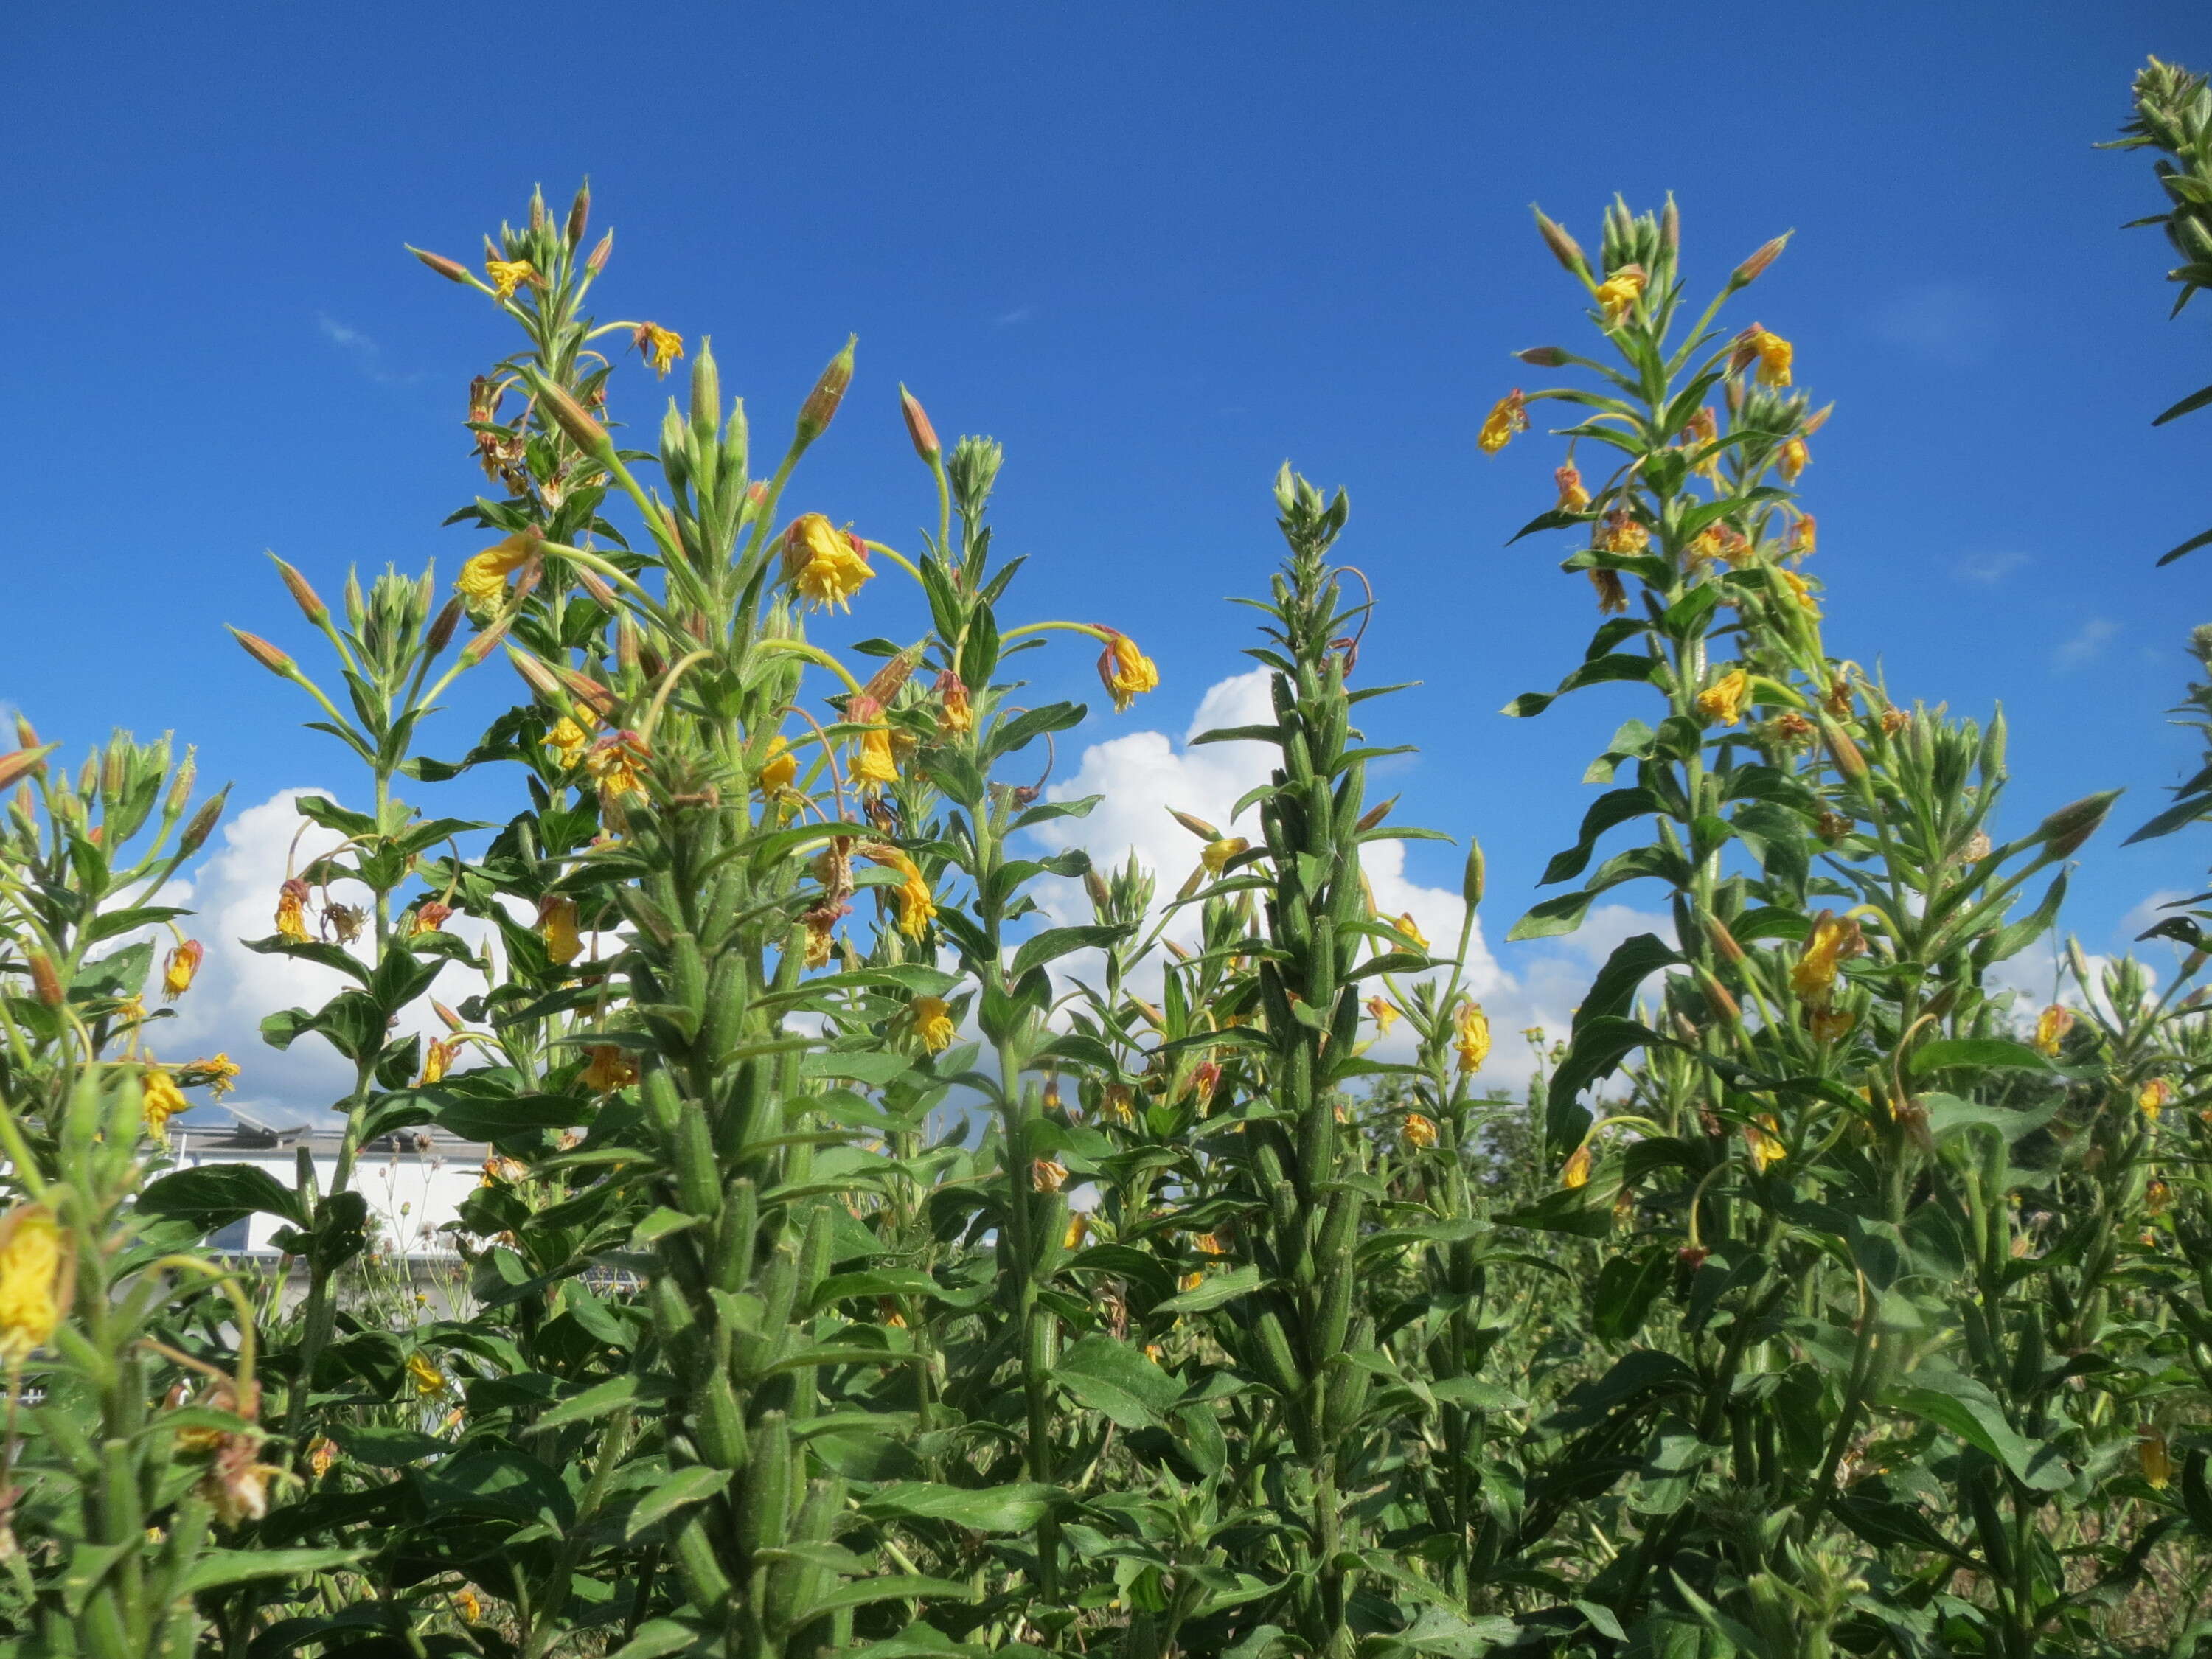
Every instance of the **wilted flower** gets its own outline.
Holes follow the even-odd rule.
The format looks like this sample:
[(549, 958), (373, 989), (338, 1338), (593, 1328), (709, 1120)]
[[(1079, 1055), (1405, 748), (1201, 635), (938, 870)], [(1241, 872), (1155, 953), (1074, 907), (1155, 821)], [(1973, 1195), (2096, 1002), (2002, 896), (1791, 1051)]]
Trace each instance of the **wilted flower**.
[(494, 258), (487, 261), (486, 273), (494, 284), (496, 297), (502, 301), (509, 300), (523, 283), (536, 280), (537, 274), (528, 260), (512, 260)]
[(418, 1395), (426, 1399), (435, 1397), (446, 1392), (450, 1385), (447, 1377), (438, 1365), (424, 1351), (418, 1349), (408, 1356), (405, 1367), (408, 1376)]
[(1742, 669), (1735, 669), (1696, 696), (1696, 705), (1700, 712), (1732, 727), (1739, 723), (1750, 696), (1750, 683), (1748, 674)]
[(1789, 552), (1800, 558), (1812, 556), (1817, 550), (1817, 526), (1814, 514), (1800, 514), (1793, 522), (1787, 544)]
[(529, 1167), (519, 1160), (500, 1154), (493, 1153), (487, 1156), (482, 1166), (481, 1185), (488, 1188), (504, 1183), (518, 1183), (529, 1179)]
[[(1714, 445), (1718, 438), (1717, 416), (1712, 406), (1703, 406), (1693, 414), (1681, 433), (1680, 439), (1686, 447), (1705, 450)], [(1706, 454), (1695, 464), (1695, 471), (1717, 483), (1719, 479), (1718, 453)]]
[(1127, 712), (1136, 696), (1156, 690), (1160, 681), (1155, 664), (1139, 650), (1133, 641), (1115, 630), (1104, 629), (1109, 641), (1097, 664), (1101, 682), (1112, 698), (1117, 712)]
[(1820, 606), (1808, 581), (1793, 571), (1777, 569), (1773, 573), (1784, 586), (1800, 607), (1816, 621), (1821, 615)]
[(2170, 1483), (2172, 1474), (2172, 1465), (2166, 1440), (2163, 1435), (2154, 1430), (2142, 1434), (2138, 1442), (2138, 1463), (2144, 1478), (2154, 1487), (2163, 1488)]
[(2161, 1213), (2170, 1206), (2172, 1200), (2172, 1189), (2163, 1179), (2154, 1178), (2146, 1186), (2144, 1195), (2145, 1206), (2148, 1214), (2156, 1215)]
[(1376, 1023), (1378, 1037), (1385, 1036), (1401, 1017), (1401, 1010), (1380, 994), (1369, 999), (1364, 1006)]
[(1563, 1166), (1561, 1177), (1563, 1186), (1568, 1189), (1578, 1189), (1587, 1185), (1592, 1170), (1593, 1155), (1589, 1146), (1586, 1143), (1576, 1149)]
[(308, 1468), (318, 1480), (325, 1475), (338, 1456), (338, 1449), (335, 1443), (325, 1436), (318, 1435), (308, 1445), (307, 1455)]
[(1587, 573), (1596, 593), (1601, 616), (1625, 613), (1628, 607), (1627, 597), (1620, 572), (1611, 568), (1593, 567)]
[(234, 1526), (263, 1518), (268, 1511), (268, 1481), (287, 1478), (283, 1469), (258, 1462), (260, 1437), (258, 1432), (226, 1434), (199, 1487), (223, 1525)]
[(1599, 551), (1627, 555), (1640, 554), (1649, 547), (1650, 532), (1626, 507), (1620, 507), (1608, 514), (1593, 540), (1593, 546)]
[(426, 1087), (436, 1085), (443, 1080), (461, 1045), (458, 1037), (432, 1041), (424, 1054), (421, 1072), (416, 1087)]
[(583, 1085), (596, 1095), (606, 1095), (637, 1081), (637, 1069), (626, 1051), (618, 1046), (611, 1044), (597, 1044), (589, 1048), (589, 1063), (580, 1077)]
[(594, 781), (603, 800), (617, 800), (624, 797), (644, 795), (643, 769), (651, 754), (643, 738), (635, 731), (622, 730), (608, 733), (596, 741), (585, 756), (585, 769)]
[(1217, 877), (1222, 874), (1229, 862), (1249, 849), (1249, 841), (1243, 837), (1225, 837), (1212, 841), (1202, 850), (1201, 860), (1206, 870)]
[(472, 611), (488, 608), (505, 597), (507, 578), (533, 556), (537, 538), (532, 532), (515, 533), (466, 561), (454, 585)]
[(2055, 1003), (2042, 1010), (2037, 1019), (2033, 1042), (2037, 1051), (2050, 1058), (2057, 1058), (2064, 1037), (2075, 1021), (2073, 1011)]
[(1565, 513), (1579, 513), (1589, 507), (1592, 498), (1583, 485), (1578, 469), (1570, 461), (1555, 470), (1554, 477), (1559, 493), (1555, 510)]
[(860, 750), (851, 763), (852, 779), (864, 789), (874, 790), (898, 781), (899, 773), (892, 745), (892, 734), (888, 726), (874, 725), (861, 732)]
[(892, 890), (892, 901), (896, 910), (898, 929), (910, 939), (920, 939), (937, 914), (933, 892), (926, 878), (907, 854), (893, 848), (869, 854), (873, 861), (895, 870), (902, 878), (899, 886)]
[(48, 1208), (34, 1204), (19, 1206), (0, 1219), (0, 1364), (15, 1366), (50, 1340), (69, 1301), (73, 1279), (73, 1259), (67, 1238)]
[(1484, 421), (1477, 439), (1478, 447), (1485, 454), (1494, 454), (1506, 446), (1516, 434), (1527, 428), (1529, 423), (1525, 406), (1525, 397), (1519, 388), (1516, 388), (1498, 401)]
[(1420, 951), (1426, 952), (1431, 949), (1430, 941), (1419, 927), (1412, 913), (1408, 911), (1401, 914), (1391, 925)]
[(465, 1585), (453, 1595), (453, 1604), (462, 1620), (467, 1624), (475, 1624), (482, 1620), (483, 1609), (482, 1601), (472, 1586)]
[(415, 937), (439, 933), (454, 913), (453, 908), (439, 900), (426, 900), (415, 909), (409, 932)]
[(1090, 1235), (1091, 1221), (1088, 1212), (1078, 1212), (1071, 1216), (1063, 1237), (1062, 1249), (1072, 1251), (1080, 1249)]
[(1772, 1115), (1761, 1115), (1755, 1122), (1744, 1127), (1743, 1134), (1755, 1169), (1763, 1172), (1770, 1164), (1786, 1157), (1787, 1148), (1779, 1137), (1778, 1120)]
[(908, 1018), (909, 1030), (926, 1051), (933, 1053), (941, 1052), (951, 1044), (957, 1034), (949, 1004), (938, 997), (923, 995), (916, 997), (909, 1006)]
[(782, 562), (784, 575), (803, 599), (816, 608), (849, 610), (849, 600), (872, 575), (863, 544), (848, 531), (837, 531), (823, 514), (810, 513), (795, 519), (785, 535)]
[(179, 944), (167, 956), (163, 975), (163, 994), (165, 1001), (173, 1001), (190, 988), (204, 958), (204, 948), (198, 941), (187, 939)]
[(1809, 450), (1802, 437), (1792, 436), (1784, 443), (1778, 453), (1777, 465), (1780, 475), (1786, 484), (1793, 484), (1809, 461)]
[(964, 735), (974, 729), (974, 715), (969, 687), (956, 672), (948, 668), (939, 673), (934, 686), (940, 701), (939, 731), (942, 736)]
[(1032, 1161), (1029, 1170), (1033, 1190), (1041, 1193), (1057, 1193), (1063, 1188), (1070, 1173), (1064, 1165), (1048, 1158), (1038, 1158)]
[(1437, 1127), (1432, 1120), (1420, 1113), (1409, 1113), (1407, 1117), (1403, 1127), (1403, 1136), (1407, 1144), (1413, 1148), (1424, 1150), (1433, 1148), (1438, 1145), (1440, 1137)]
[(1755, 361), (1758, 365), (1757, 379), (1762, 386), (1784, 387), (1791, 386), (1794, 349), (1790, 342), (1755, 324), (1741, 336), (1731, 360), (1731, 368), (1739, 371)]
[(1197, 1290), (1204, 1284), (1205, 1275), (1202, 1269), (1184, 1273), (1178, 1278), (1177, 1287), (1180, 1292), (1186, 1293)]
[(783, 735), (779, 732), (773, 737), (757, 778), (757, 787), (762, 793), (773, 799), (794, 787), (798, 770), (798, 759)]
[(2154, 1126), (2157, 1123), (2163, 1108), (2172, 1098), (2172, 1091), (2171, 1085), (2165, 1079), (2154, 1078), (2142, 1085), (2137, 1094), (2137, 1105), (2146, 1121)]
[(680, 334), (648, 321), (638, 324), (633, 331), (633, 345), (659, 375), (664, 378), (675, 362), (684, 355), (684, 343)]
[(1856, 918), (1840, 918), (1824, 909), (1814, 918), (1799, 959), (1791, 968), (1790, 977), (1793, 990), (1810, 1009), (1825, 1010), (1831, 1006), (1841, 963), (1864, 950), (1864, 939)]
[(1124, 1124), (1133, 1121), (1134, 1091), (1128, 1085), (1116, 1083), (1105, 1085), (1101, 1093), (1100, 1109), (1101, 1114)]
[(146, 1131), (150, 1137), (158, 1140), (165, 1134), (167, 1123), (172, 1116), (188, 1109), (189, 1103), (170, 1072), (159, 1065), (149, 1065), (141, 1075), (142, 1107)]
[(1462, 1003), (1455, 1017), (1457, 1064), (1460, 1073), (1470, 1075), (1480, 1069), (1492, 1048), (1492, 1033), (1486, 1015), (1480, 1004), (1469, 1000)]
[(1648, 283), (1648, 274), (1640, 264), (1631, 264), (1613, 271), (1595, 290), (1595, 297), (1603, 312), (1607, 327), (1618, 327), (1632, 312)]
[(289, 878), (282, 884), (274, 925), (279, 935), (294, 943), (307, 943), (309, 937), (306, 924), (304, 906), (310, 892), (307, 884), (297, 878)]

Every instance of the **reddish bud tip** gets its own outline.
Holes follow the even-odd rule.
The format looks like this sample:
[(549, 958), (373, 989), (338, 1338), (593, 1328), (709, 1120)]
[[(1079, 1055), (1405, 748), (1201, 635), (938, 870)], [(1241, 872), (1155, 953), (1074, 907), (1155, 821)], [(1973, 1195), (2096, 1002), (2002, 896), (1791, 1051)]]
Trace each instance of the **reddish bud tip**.
[(940, 444), (924, 408), (902, 384), (900, 390), (902, 412), (910, 437), (918, 456), (927, 463), (934, 463), (941, 453)]
[(596, 454), (611, 447), (611, 440), (602, 426), (567, 389), (549, 381), (539, 381), (536, 387), (537, 398), (544, 409), (570, 440), (585, 451)]
[(429, 269), (455, 283), (468, 283), (471, 280), (471, 272), (459, 263), (438, 254), (410, 246), (408, 250)]
[(311, 624), (320, 627), (329, 616), (328, 607), (305, 577), (295, 568), (270, 554), (289, 591)]
[(230, 630), (241, 646), (257, 662), (276, 674), (289, 678), (295, 672), (293, 660), (272, 644), (249, 632), (231, 627)]
[(1772, 239), (1765, 244), (1737, 268), (1731, 276), (1731, 286), (1738, 288), (1748, 285), (1764, 272), (1784, 251), (1791, 232)]
[(1534, 210), (1540, 233), (1547, 246), (1566, 270), (1579, 274), (1587, 274), (1587, 262), (1583, 249), (1563, 227), (1552, 221), (1539, 210)]
[(854, 374), (857, 335), (852, 335), (842, 350), (825, 367), (801, 410), (796, 424), (799, 442), (809, 442), (826, 429), (835, 415)]

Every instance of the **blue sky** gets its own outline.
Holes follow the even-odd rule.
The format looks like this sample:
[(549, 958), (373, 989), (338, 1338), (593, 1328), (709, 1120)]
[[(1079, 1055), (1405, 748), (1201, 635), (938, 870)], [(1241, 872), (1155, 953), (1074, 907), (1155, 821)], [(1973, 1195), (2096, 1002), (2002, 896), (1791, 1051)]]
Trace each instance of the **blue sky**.
[[(2154, 554), (2212, 521), (2212, 415), (2153, 432), (2150, 416), (2212, 376), (2211, 312), (2171, 323), (2156, 233), (2118, 228), (2157, 203), (2144, 158), (2102, 153), (2144, 54), (2212, 64), (2212, 15), (2196, 3), (1679, 6), (1632, 14), (1472, 4), (584, 7), (551, 3), (511, 15), (441, 6), (44, 9), (12, 23), (0, 117), (15, 162), (6, 208), (13, 363), (3, 423), (16, 477), (0, 691), (54, 738), (174, 728), (244, 802), (349, 775), (221, 629), (226, 621), (305, 643), (260, 552), (273, 548), (332, 591), (349, 561), (455, 568), (478, 541), (438, 523), (477, 487), (460, 424), (468, 377), (509, 343), (486, 306), (417, 267), (402, 240), (468, 256), (538, 180), (561, 200), (586, 172), (617, 243), (602, 311), (708, 334), (762, 434), (781, 433), (821, 362), (854, 330), (861, 366), (850, 402), (787, 499), (898, 543), (932, 512), (895, 412), (902, 379), (946, 432), (988, 431), (1006, 442), (1000, 545), (1032, 556), (1013, 610), (1115, 622), (1158, 659), (1163, 691), (1077, 744), (1140, 724), (1180, 736), (1207, 689), (1244, 667), (1245, 614), (1213, 601), (1259, 587), (1278, 550), (1267, 485), (1283, 457), (1353, 498), (1348, 552), (1379, 588), (1365, 672), (1419, 681), (1372, 728), (1425, 750), (1395, 778), (1407, 818), (1481, 835), (1492, 856), (1494, 940), (1586, 804), (1582, 768), (1637, 696), (1600, 690), (1522, 724), (1492, 712), (1572, 664), (1594, 621), (1587, 585), (1556, 570), (1563, 549), (1503, 542), (1547, 501), (1559, 446), (1538, 434), (1485, 460), (1473, 436), (1499, 392), (1540, 378), (1505, 356), (1582, 326), (1577, 295), (1528, 228), (1534, 200), (1591, 241), (1605, 200), (1679, 198), (1691, 269), (1714, 281), (1772, 233), (1798, 233), (1746, 311), (1797, 342), (1799, 381), (1838, 405), (1802, 486), (1820, 523), (1833, 647), (1885, 668), (1893, 690), (1978, 714), (2002, 697), (2013, 721), (2014, 825), (2091, 788), (2126, 785), (2130, 823), (2154, 811), (2194, 752), (2166, 724), (2212, 564), (2152, 569)], [(2194, 890), (2212, 846), (2202, 835), (2118, 852), (2114, 834), (2085, 860), (2069, 921), (2100, 950), (2147, 893)], [(1044, 689), (1098, 699), (1083, 653), (1044, 665)], [(650, 421), (658, 393), (634, 367), (616, 395)], [(884, 598), (852, 633), (897, 632), (904, 602)], [(1413, 873), (1449, 885), (1456, 855), (1415, 854)], [(432, 751), (466, 741), (459, 713)]]

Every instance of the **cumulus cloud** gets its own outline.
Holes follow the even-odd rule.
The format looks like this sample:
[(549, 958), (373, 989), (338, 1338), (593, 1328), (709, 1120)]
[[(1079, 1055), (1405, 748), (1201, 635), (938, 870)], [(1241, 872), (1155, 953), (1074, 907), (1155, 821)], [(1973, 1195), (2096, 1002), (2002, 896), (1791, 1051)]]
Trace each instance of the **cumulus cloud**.
[[(1127, 732), (1087, 746), (1073, 775), (1048, 791), (1049, 799), (1103, 797), (1088, 817), (1054, 820), (1030, 832), (1052, 852), (1083, 848), (1103, 871), (1134, 857), (1157, 878), (1162, 907), (1198, 864), (1200, 842), (1170, 815), (1170, 807), (1201, 818), (1227, 834), (1258, 839), (1256, 808), (1232, 820), (1236, 802), (1269, 777), (1276, 751), (1254, 741), (1197, 745), (1194, 739), (1212, 729), (1273, 723), (1267, 669), (1223, 679), (1207, 690), (1180, 741), (1156, 729)], [(1516, 1086), (1533, 1070), (1534, 1056), (1515, 1034), (1540, 1025), (1554, 1036), (1563, 1034), (1595, 968), (1621, 939), (1642, 932), (1668, 933), (1664, 919), (1620, 904), (1596, 907), (1578, 933), (1564, 939), (1511, 947), (1513, 972), (1493, 953), (1479, 921), (1470, 934), (1466, 958), (1468, 993), (1485, 1003), (1498, 1039), (1485, 1080)], [(1449, 950), (1462, 925), (1464, 908), (1457, 889), (1424, 885), (1407, 872), (1406, 842), (1368, 842), (1362, 855), (1378, 909), (1391, 915), (1408, 913), (1438, 950)], [(1043, 883), (1038, 900), (1052, 924), (1088, 921), (1091, 910), (1079, 883)], [(1167, 932), (1180, 944), (1194, 944), (1199, 923), (1194, 906), (1180, 913)], [(1080, 979), (1097, 958), (1071, 957), (1070, 972)]]
[(2090, 618), (2073, 635), (2057, 647), (2053, 658), (2055, 666), (2063, 672), (2081, 668), (2097, 659), (2113, 639), (2122, 631), (2120, 623), (2107, 619)]

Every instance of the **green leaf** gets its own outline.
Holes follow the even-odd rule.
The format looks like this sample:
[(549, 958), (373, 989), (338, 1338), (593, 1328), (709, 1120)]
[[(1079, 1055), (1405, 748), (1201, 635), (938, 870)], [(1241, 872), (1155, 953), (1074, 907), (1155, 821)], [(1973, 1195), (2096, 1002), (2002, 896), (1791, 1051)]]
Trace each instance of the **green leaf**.
[(1226, 1273), (1207, 1274), (1198, 1286), (1155, 1304), (1154, 1312), (1190, 1313), (1207, 1310), (1259, 1288), (1262, 1281), (1258, 1266), (1248, 1264)]
[(2008, 1039), (1984, 1037), (1937, 1039), (1925, 1043), (1912, 1052), (1910, 1066), (1916, 1077), (1952, 1067), (1982, 1069), (2002, 1068), (2050, 1072), (2051, 1061), (2030, 1047)]
[(646, 1494), (631, 1510), (625, 1525), (625, 1539), (635, 1539), (640, 1532), (680, 1510), (710, 1498), (727, 1488), (732, 1472), (695, 1464), (672, 1473)]
[(591, 1419), (651, 1399), (665, 1397), (666, 1385), (635, 1373), (629, 1373), (597, 1385), (555, 1406), (538, 1419), (537, 1427), (546, 1429)]
[(1052, 1378), (1081, 1405), (1101, 1413), (1126, 1430), (1156, 1426), (1183, 1393), (1182, 1385), (1131, 1345), (1096, 1332), (1076, 1341), (1062, 1355)]
[(2156, 562), (2157, 566), (2162, 567), (2177, 560), (2200, 547), (2212, 544), (2212, 529), (2208, 529), (2172, 549), (2160, 557)]
[(331, 1438), (355, 1462), (377, 1468), (397, 1468), (454, 1451), (454, 1443), (411, 1429), (332, 1424), (330, 1429)]
[(1049, 1511), (1057, 1495), (1055, 1488), (1030, 1482), (972, 1490), (930, 1482), (902, 1481), (885, 1486), (861, 1504), (861, 1511), (873, 1518), (902, 1518), (942, 1521), (972, 1531), (1008, 1534), (1029, 1531)]
[(860, 1579), (838, 1585), (805, 1604), (804, 1610), (793, 1617), (794, 1626), (801, 1626), (842, 1610), (891, 1600), (946, 1599), (969, 1602), (976, 1599), (977, 1591), (967, 1583), (917, 1575)]
[(1506, 936), (1509, 942), (1565, 935), (1578, 928), (1596, 896), (1594, 891), (1583, 890), (1549, 898), (1534, 905), (1512, 927)]
[(2152, 423), (2154, 428), (2212, 403), (2212, 386), (2207, 386), (2183, 398), (2155, 417)]
[(187, 1220), (206, 1231), (216, 1231), (256, 1212), (278, 1216), (304, 1228), (309, 1223), (298, 1195), (258, 1166), (242, 1164), (206, 1164), (170, 1172), (150, 1183), (137, 1202), (140, 1213)]
[(1928, 1367), (1914, 1372), (1884, 1393), (1882, 1403), (1888, 1408), (1912, 1414), (1946, 1430), (2003, 1463), (2014, 1477), (2033, 1491), (2054, 1492), (2070, 1484), (2075, 1473), (2056, 1447), (2018, 1434), (2006, 1419), (2002, 1405), (1984, 1384), (1966, 1375)]
[(607, 1659), (667, 1659), (668, 1656), (696, 1651), (708, 1643), (707, 1633), (672, 1619), (653, 1619), (641, 1625), (630, 1640), (607, 1656)]
[(295, 1577), (314, 1572), (358, 1567), (367, 1558), (367, 1551), (332, 1548), (252, 1549), (216, 1549), (204, 1551), (185, 1577), (179, 1594), (188, 1595), (232, 1584), (259, 1579)]
[(1103, 949), (1128, 936), (1134, 930), (1125, 926), (1084, 925), (1045, 929), (1022, 943), (1015, 953), (1011, 972), (1016, 981), (1029, 970), (1080, 948)]

